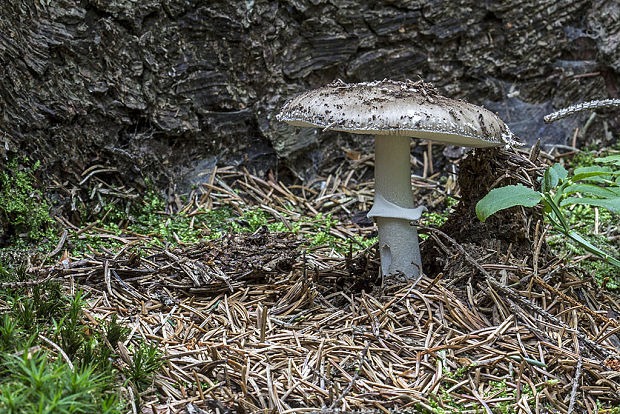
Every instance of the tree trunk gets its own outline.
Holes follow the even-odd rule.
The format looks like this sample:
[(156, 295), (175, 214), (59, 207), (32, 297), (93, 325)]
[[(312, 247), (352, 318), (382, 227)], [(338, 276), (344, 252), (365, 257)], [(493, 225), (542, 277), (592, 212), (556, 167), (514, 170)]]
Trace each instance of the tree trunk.
[[(350, 82), (389, 78), (422, 78), (437, 85), (447, 96), (464, 98), (498, 111), (522, 139), (531, 142), (541, 137), (548, 142), (564, 142), (584, 118), (568, 119), (551, 127), (542, 124), (542, 116), (553, 109), (588, 99), (617, 97), (620, 68), (620, 23), (616, 0), (385, 1), (347, 0), (232, 1), (208, 2), (193, 0), (6, 0), (0, 11), (0, 154), (2, 161), (13, 151), (41, 159), (46, 170), (70, 171), (69, 181), (78, 183), (80, 172), (95, 164), (116, 166), (124, 179), (137, 180), (147, 172), (161, 184), (185, 173), (187, 183), (196, 178), (201, 165), (236, 161), (267, 169), (278, 159), (320, 160), (329, 154), (337, 153), (342, 140), (357, 139), (308, 129), (297, 130), (274, 120), (280, 106), (294, 94), (339, 78)], [(604, 119), (592, 128), (602, 130), (604, 122), (617, 122), (617, 118)]]

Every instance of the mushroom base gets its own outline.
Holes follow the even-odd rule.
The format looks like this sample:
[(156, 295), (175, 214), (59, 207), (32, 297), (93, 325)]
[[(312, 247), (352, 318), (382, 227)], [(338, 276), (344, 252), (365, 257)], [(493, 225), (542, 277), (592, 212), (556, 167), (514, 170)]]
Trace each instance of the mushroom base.
[(394, 276), (400, 273), (405, 279), (418, 279), (421, 274), (421, 256), (418, 241), (418, 235), (416, 227), (408, 220), (385, 217), (374, 217), (378, 228), (379, 246), (381, 261), (381, 269), (382, 275), (387, 275)]

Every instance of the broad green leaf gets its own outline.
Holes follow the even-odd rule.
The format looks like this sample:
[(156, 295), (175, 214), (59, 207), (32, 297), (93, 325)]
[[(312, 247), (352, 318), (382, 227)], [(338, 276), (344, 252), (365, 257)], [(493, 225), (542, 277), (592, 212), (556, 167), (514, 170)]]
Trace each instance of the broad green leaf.
[(568, 194), (579, 193), (585, 196), (594, 196), (598, 197), (609, 198), (613, 197), (620, 196), (620, 187), (604, 187), (585, 183), (580, 184), (576, 184), (570, 185), (564, 188), (563, 194), (570, 195)]
[(611, 155), (609, 156), (596, 158), (594, 161), (598, 163), (610, 163), (615, 165), (620, 166), (620, 154), (618, 155)]
[(543, 179), (542, 186), (542, 191), (546, 192), (553, 188), (557, 186), (560, 180), (563, 180), (567, 177), (568, 173), (561, 164), (556, 163), (547, 169), (544, 174)]
[(555, 173), (556, 173), (560, 180), (562, 180), (566, 179), (568, 175), (568, 172), (561, 164), (557, 163), (550, 167)]
[(591, 166), (587, 167), (582, 167), (575, 169), (573, 177), (571, 177), (571, 181), (576, 182), (576, 181), (585, 180), (600, 182), (607, 180), (612, 180), (614, 175), (620, 175), (620, 171), (612, 171), (610, 167), (600, 166)]
[(528, 207), (532, 207), (538, 204), (542, 198), (541, 194), (530, 188), (519, 185), (511, 185), (491, 190), (482, 200), (477, 203), (475, 210), (478, 218), (483, 222), (490, 216), (498, 211), (518, 205)]
[(604, 208), (614, 213), (620, 213), (620, 197), (608, 198), (601, 199), (584, 197), (584, 198), (570, 197), (562, 200), (561, 205), (563, 206), (568, 205), (579, 204), (595, 206)]

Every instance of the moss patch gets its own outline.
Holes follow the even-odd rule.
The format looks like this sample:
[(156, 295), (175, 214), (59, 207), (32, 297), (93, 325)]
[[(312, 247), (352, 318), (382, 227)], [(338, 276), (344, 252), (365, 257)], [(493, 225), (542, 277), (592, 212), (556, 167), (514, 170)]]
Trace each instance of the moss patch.
[[(35, 162), (31, 167), (25, 167), (18, 162), (17, 158), (12, 158), (4, 170), (0, 172), (0, 237), (4, 239), (0, 244), (9, 244), (17, 245), (38, 242), (47, 237), (53, 237), (51, 225), (53, 221), (49, 214), (49, 205), (43, 196), (40, 190), (36, 188), (34, 173), (39, 168), (39, 163)], [(27, 164), (29, 159), (24, 159), (22, 163)]]

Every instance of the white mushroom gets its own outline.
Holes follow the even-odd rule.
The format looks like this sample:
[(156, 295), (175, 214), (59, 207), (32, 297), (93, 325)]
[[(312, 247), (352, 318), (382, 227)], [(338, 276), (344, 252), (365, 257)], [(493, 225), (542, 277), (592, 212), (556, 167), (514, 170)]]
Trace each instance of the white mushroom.
[(407, 278), (419, 278), (422, 272), (417, 230), (411, 222), (419, 219), (424, 207), (414, 208), (410, 169), (410, 138), (414, 137), (454, 145), (469, 147), (489, 147), (514, 144), (519, 144), (512, 132), (495, 114), (481, 107), (461, 101), (440, 96), (432, 86), (423, 82), (403, 82), (384, 80), (366, 83), (346, 84), (341, 81), (302, 94), (290, 100), (285, 104), (277, 118), (294, 126), (315, 127), (360, 134), (371, 134), (375, 136), (375, 202), (367, 216), (373, 217), (378, 226), (382, 273), (387, 276), (401, 273)]

